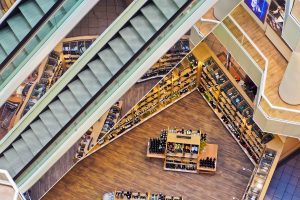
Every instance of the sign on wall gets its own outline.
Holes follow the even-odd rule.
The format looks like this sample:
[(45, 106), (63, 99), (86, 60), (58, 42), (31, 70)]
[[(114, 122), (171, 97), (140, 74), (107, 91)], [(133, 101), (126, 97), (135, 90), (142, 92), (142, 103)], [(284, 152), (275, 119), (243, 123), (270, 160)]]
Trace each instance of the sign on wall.
[(260, 20), (261, 21), (264, 23), (266, 15), (268, 8), (268, 2), (265, 0), (244, 0), (245, 3), (252, 11)]
[(285, 0), (272, 0), (270, 6), (269, 11), (267, 17), (267, 22), (278, 35), (281, 35), (284, 21), (285, 15)]

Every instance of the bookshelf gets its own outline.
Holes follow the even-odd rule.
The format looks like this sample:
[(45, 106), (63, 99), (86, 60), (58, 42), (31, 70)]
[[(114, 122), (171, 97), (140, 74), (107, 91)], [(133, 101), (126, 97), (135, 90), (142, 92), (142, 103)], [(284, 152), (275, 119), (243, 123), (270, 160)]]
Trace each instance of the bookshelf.
[(186, 57), (151, 89), (149, 93), (147, 94), (124, 116), (122, 118), (110, 132), (104, 136), (103, 140), (100, 142), (102, 146), (110, 142), (116, 138), (132, 129), (156, 114), (179, 100), (189, 94), (197, 88), (197, 77), (199, 73), (199, 67), (198, 62), (192, 54), (191, 54)]
[(240, 85), (238, 85), (230, 74), (218, 59), (204, 43), (197, 48), (203, 48), (199, 50), (196, 48), (197, 51), (206, 51), (206, 56), (201, 59), (202, 65), (203, 63), (198, 90), (225, 126), (240, 145), (253, 163), (257, 164), (263, 154), (265, 147), (265, 143), (269, 142), (273, 137), (271, 134), (262, 132), (255, 122), (252, 120), (254, 106), (252, 102), (242, 89)]

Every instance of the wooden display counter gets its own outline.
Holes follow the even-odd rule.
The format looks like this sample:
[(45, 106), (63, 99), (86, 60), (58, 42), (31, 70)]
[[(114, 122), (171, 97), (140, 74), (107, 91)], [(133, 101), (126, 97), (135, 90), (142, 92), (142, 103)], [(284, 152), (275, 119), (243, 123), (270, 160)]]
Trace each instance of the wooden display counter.
[(102, 200), (183, 200), (183, 197), (181, 196), (176, 196), (166, 195), (162, 193), (158, 193), (142, 192), (123, 191), (114, 191), (116, 192), (105, 193), (102, 198)]
[(194, 173), (212, 173), (216, 171), (218, 144), (206, 144), (206, 138), (207, 134), (203, 133), (199, 130), (195, 131), (179, 129), (168, 129), (166, 130), (162, 130), (161, 137), (156, 139), (152, 139), (148, 142), (147, 153), (147, 157), (151, 158), (155, 158), (164, 159), (164, 170), (168, 171), (172, 171)]
[[(208, 168), (200, 165), (200, 161), (201, 159), (205, 159), (209, 157), (210, 158), (215, 158), (217, 160), (218, 145), (216, 144), (206, 144), (205, 148), (204, 149), (199, 155), (198, 159), (197, 170), (201, 171), (202, 173), (207, 172), (214, 172), (216, 171), (216, 167), (214, 168)], [(217, 161), (216, 160), (215, 165), (217, 165)]]

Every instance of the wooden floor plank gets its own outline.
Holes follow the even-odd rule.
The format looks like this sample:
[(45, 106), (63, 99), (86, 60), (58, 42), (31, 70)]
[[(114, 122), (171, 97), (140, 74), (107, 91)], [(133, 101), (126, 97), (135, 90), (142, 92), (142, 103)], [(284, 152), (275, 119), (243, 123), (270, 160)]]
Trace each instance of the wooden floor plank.
[[(131, 131), (78, 164), (51, 190), (47, 193), (43, 199), (95, 199), (100, 196), (105, 192), (113, 191), (116, 189), (126, 189), (142, 191), (163, 192), (167, 194), (179, 195), (182, 194), (186, 200), (196, 200), (201, 199), (210, 200), (231, 199), (236, 196), (240, 200), (250, 177), (250, 173), (241, 169), (244, 167), (252, 170), (253, 166), (241, 149), (214, 114), (202, 98), (198, 92), (194, 92), (162, 112)], [(146, 158), (146, 148), (147, 142), (150, 137), (157, 137), (162, 129), (168, 127), (183, 127), (193, 129), (201, 128), (203, 131), (208, 133), (208, 143), (215, 143), (219, 145), (217, 171), (215, 175), (181, 173), (175, 172), (167, 172), (163, 170), (163, 161), (159, 160)]]

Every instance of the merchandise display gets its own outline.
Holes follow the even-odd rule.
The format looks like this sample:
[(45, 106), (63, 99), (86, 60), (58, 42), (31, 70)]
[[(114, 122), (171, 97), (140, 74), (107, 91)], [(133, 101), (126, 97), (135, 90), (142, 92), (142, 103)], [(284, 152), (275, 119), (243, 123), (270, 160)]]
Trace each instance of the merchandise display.
[(265, 183), (271, 167), (276, 155), (276, 151), (270, 149), (266, 149), (262, 156), (262, 157), (258, 165), (254, 170), (251, 177), (250, 182), (244, 195), (243, 199), (246, 200), (258, 200), (260, 196), (261, 191)]
[[(253, 115), (252, 101), (246, 98), (248, 96), (242, 95), (243, 91), (227, 71), (226, 69), (216, 57), (211, 54), (203, 62), (203, 67), (200, 81), (199, 90), (201, 94), (212, 108), (225, 126), (241, 146), (253, 162), (253, 163), (257, 164), (265, 148), (265, 143), (269, 142), (273, 138), (271, 134), (262, 132), (252, 119)], [(210, 52), (208, 47), (206, 45), (202, 45), (207, 52)]]
[(199, 130), (195, 131), (186, 129), (170, 128), (172, 129), (163, 129), (159, 138), (153, 139), (152, 137), (148, 143), (147, 153), (147, 157), (152, 158), (158, 158), (165, 159), (164, 164), (164, 169), (170, 171), (186, 172), (195, 173), (201, 173), (214, 172), (216, 171), (217, 157), (217, 153), (218, 145), (214, 144), (207, 144), (207, 134), (203, 133)]
[(62, 53), (63, 53), (64, 61), (67, 67), (71, 66), (86, 50), (87, 49), (91, 46), (94, 41), (94, 39), (90, 39), (84, 40), (82, 39), (77, 41), (75, 40), (67, 41), (63, 42)]
[(118, 101), (103, 115), (101, 117), (81, 138), (80, 143), (79, 141), (79, 146), (75, 155), (74, 161), (76, 162), (80, 159), (81, 159), (88, 153), (90, 149), (94, 147), (101, 139), (113, 126), (119, 119), (120, 117), (123, 103), (122, 101)]
[(113, 193), (105, 193), (103, 196), (102, 200), (183, 200), (183, 197), (181, 196), (174, 196), (166, 195), (162, 193), (158, 193), (142, 192), (123, 191), (116, 191)]
[(190, 50), (189, 44), (189, 40), (187, 39), (181, 39), (163, 56), (152, 66), (150, 70), (149, 70), (143, 75), (139, 81), (140, 82), (154, 78), (161, 78), (165, 76), (168, 72), (174, 68), (177, 63), (181, 61), (187, 54)]
[(1, 11), (5, 13), (6, 12), (8, 11), (11, 6), (12, 8), (12, 5), (17, 1), (15, 0), (1, 0), (0, 3), (0, 7)]
[(281, 36), (282, 31), (285, 18), (285, 4), (286, 4), (285, 0), (272, 0), (270, 5), (269, 10), (267, 17), (267, 22), (278, 35)]
[(105, 144), (111, 141), (115, 138), (118, 137), (151, 117), (166, 108), (173, 103), (174, 103), (196, 89), (197, 85), (197, 73), (199, 72), (199, 68), (198, 63), (194, 56), (191, 54), (185, 58), (156, 85), (146, 96), (142, 98), (140, 102), (133, 107), (115, 126), (110, 133), (107, 134), (102, 143)]
[[(0, 166), (9, 173), (19, 189), (31, 199), (40, 199), (39, 194), (53, 190), (45, 199), (55, 199), (56, 195), (71, 197), (77, 196), (83, 199), (95, 198), (105, 200), (177, 200), (190, 199), (230, 199), (255, 200), (300, 199), (300, 154), (291, 155), (299, 148), (300, 104), (294, 105), (286, 101), (282, 93), (294, 90), (285, 87), (283, 92), (279, 91), (288, 76), (293, 57), (297, 55), (300, 26), (300, 0), (255, 0), (231, 1), (221, 0), (217, 2), (192, 0), (110, 1), (89, 4), (84, 1), (35, 0), (31, 1), (0, 0), (0, 17), (4, 16), (2, 35), (0, 39), (0, 51), (4, 51), (3, 75), (3, 100), (0, 110), (0, 126), (1, 152)], [(20, 3), (14, 10), (10, 9), (15, 2)], [(24, 59), (15, 59), (22, 56), (23, 49), (26, 53)], [(8, 63), (15, 68), (11, 71), (7, 70)], [(65, 36), (82, 35), (82, 36), (61, 39)], [(18, 89), (10, 89), (15, 82)], [(21, 71), (29, 77), (21, 77)], [(30, 52), (29, 44), (35, 48)], [(50, 1), (56, 5), (50, 8)], [(129, 134), (117, 141), (123, 134)], [(38, 38), (36, 45), (31, 44)]]

